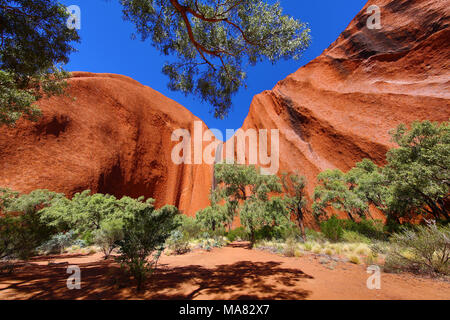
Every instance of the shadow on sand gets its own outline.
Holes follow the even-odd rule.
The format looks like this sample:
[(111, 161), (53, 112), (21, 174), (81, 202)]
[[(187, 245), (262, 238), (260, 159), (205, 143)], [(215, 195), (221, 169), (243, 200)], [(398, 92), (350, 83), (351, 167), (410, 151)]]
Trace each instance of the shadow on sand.
[(242, 261), (226, 265), (219, 265), (213, 268), (207, 268), (195, 265), (180, 267), (170, 267), (162, 265), (147, 283), (145, 289), (137, 294), (134, 288), (134, 281), (124, 274), (116, 263), (112, 260), (107, 260), (81, 264), (81, 290), (67, 290), (66, 281), (69, 276), (66, 272), (66, 266), (53, 266), (30, 264), (18, 268), (13, 274), (0, 276), (0, 299), (7, 299), (163, 299), (194, 299), (199, 296), (218, 299), (306, 299), (310, 292), (301, 289), (301, 281), (313, 278), (297, 269), (282, 268), (278, 262), (260, 262)]

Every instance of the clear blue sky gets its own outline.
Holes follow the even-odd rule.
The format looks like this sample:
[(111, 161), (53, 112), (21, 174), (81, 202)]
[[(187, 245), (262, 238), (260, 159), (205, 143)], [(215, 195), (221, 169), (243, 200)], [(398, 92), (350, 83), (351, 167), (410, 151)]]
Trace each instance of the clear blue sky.
[(64, 5), (78, 5), (81, 9), (81, 43), (77, 45), (78, 52), (73, 54), (66, 69), (70, 71), (85, 71), (101, 73), (114, 73), (128, 76), (154, 89), (171, 98), (184, 106), (201, 119), (211, 128), (217, 128), (224, 132), (226, 128), (235, 129), (240, 128), (248, 112), (253, 96), (265, 90), (272, 89), (278, 81), (283, 79), (319, 55), (333, 42), (365, 4), (367, 0), (347, 0), (343, 1), (329, 0), (314, 1), (294, 0), (281, 0), (284, 12), (310, 25), (312, 37), (312, 43), (300, 60), (280, 61), (274, 65), (266, 62), (247, 69), (248, 79), (247, 78), (248, 89), (242, 88), (233, 100), (233, 108), (228, 117), (223, 120), (214, 119), (210, 111), (210, 106), (199, 99), (171, 91), (167, 87), (167, 78), (161, 73), (161, 69), (167, 57), (161, 55), (148, 43), (130, 39), (135, 27), (130, 23), (123, 21), (121, 7), (118, 0), (60, 0)]

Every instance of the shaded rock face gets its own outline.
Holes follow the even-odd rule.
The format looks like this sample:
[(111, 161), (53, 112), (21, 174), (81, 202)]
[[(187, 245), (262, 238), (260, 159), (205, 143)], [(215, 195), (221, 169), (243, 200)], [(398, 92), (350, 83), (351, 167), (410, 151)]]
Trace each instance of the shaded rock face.
[(142, 196), (156, 198), (156, 205), (175, 204), (184, 212), (191, 215), (209, 204), (208, 195), (212, 179), (212, 167), (208, 165), (175, 165), (171, 158), (171, 150), (176, 143), (171, 140), (172, 132), (177, 129), (193, 130), (194, 121), (200, 121), (185, 108), (157, 92), (127, 77), (107, 74), (94, 74), (77, 72), (69, 82), (68, 97), (56, 97), (40, 101), (39, 105), (43, 112), (43, 118), (37, 123), (22, 121), (14, 129), (0, 128), (0, 186), (6, 186), (22, 192), (28, 192), (40, 188), (64, 193), (68, 196), (89, 188), (94, 192), (107, 193), (120, 197), (124, 195), (135, 197)]
[[(347, 170), (364, 158), (369, 158), (380, 164), (385, 163), (385, 153), (393, 146), (388, 133), (399, 124), (420, 120), (444, 121), (450, 119), (450, 75), (449, 71), (450, 51), (448, 44), (450, 38), (448, 1), (430, 0), (370, 0), (334, 43), (317, 58), (277, 84), (274, 89), (255, 96), (242, 129), (279, 129), (279, 171), (297, 172), (308, 177), (308, 193), (313, 193), (317, 174), (325, 169), (336, 168)], [(183, 107), (175, 102), (127, 77), (105, 74), (75, 73), (70, 82), (69, 94), (77, 99), (57, 97), (39, 102), (45, 116), (38, 124), (21, 121), (15, 129), (0, 128), (0, 184), (26, 193), (37, 188), (45, 188), (70, 195), (88, 188), (95, 192), (110, 193), (119, 197), (123, 195), (152, 197), (157, 200), (157, 205), (174, 204), (187, 214), (191, 215), (209, 204), (208, 196), (212, 179), (212, 165), (175, 165), (171, 159), (171, 151), (176, 142), (171, 141), (171, 133), (180, 127), (194, 133), (194, 121), (200, 121)], [(367, 8), (374, 4), (381, 8), (381, 29), (367, 29)]]
[[(255, 96), (242, 129), (255, 128), (280, 128), (280, 171), (297, 171), (306, 176), (309, 182), (308, 191), (312, 194), (317, 174), (325, 169), (336, 168), (347, 170), (364, 158), (369, 158), (380, 164), (385, 163), (385, 153), (393, 146), (388, 132), (401, 123), (410, 123), (415, 120), (445, 121), (450, 119), (450, 74), (449, 70), (450, 50), (448, 44), (450, 37), (448, 1), (424, 0), (417, 1), (395, 0), (369, 1), (334, 43), (317, 58), (280, 82), (271, 90)], [(366, 23), (369, 16), (366, 9), (373, 4), (379, 5), (381, 12), (381, 29), (368, 29)]]

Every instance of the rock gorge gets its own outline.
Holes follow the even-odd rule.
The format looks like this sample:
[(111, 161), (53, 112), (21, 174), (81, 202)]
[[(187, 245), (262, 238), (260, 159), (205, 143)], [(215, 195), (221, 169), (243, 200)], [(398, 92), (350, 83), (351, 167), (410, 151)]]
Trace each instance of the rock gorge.
[[(420, 120), (447, 121), (450, 117), (450, 49), (448, 45), (450, 37), (448, 1), (428, 0), (370, 0), (335, 42), (318, 57), (277, 84), (273, 89), (255, 96), (242, 129), (280, 129), (280, 171), (297, 171), (308, 178), (308, 192), (312, 193), (317, 173), (328, 168), (347, 170), (364, 158), (369, 158), (380, 164), (384, 164), (386, 151), (393, 146), (388, 132), (399, 124)], [(0, 185), (24, 192), (39, 188), (62, 192), (69, 196), (85, 189), (119, 196), (124, 195), (154, 197), (157, 205), (174, 204), (189, 216), (209, 204), (208, 196), (212, 181), (213, 167), (207, 164), (174, 164), (171, 160), (171, 150), (175, 143), (171, 139), (172, 132), (179, 127), (193, 132), (194, 121), (201, 121), (181, 105), (157, 92), (125, 76), (74, 72), (69, 84), (68, 96), (44, 99), (38, 103), (44, 115), (40, 122), (33, 123), (21, 120), (15, 128), (0, 128)], [(366, 23), (369, 16), (366, 9), (375, 3), (381, 10), (382, 29), (368, 29)]]

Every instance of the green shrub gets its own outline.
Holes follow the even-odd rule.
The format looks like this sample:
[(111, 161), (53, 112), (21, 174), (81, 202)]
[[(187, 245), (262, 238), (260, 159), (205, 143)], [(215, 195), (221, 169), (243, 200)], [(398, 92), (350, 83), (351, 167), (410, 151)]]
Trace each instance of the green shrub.
[(166, 206), (156, 211), (150, 201), (147, 201), (147, 206), (144, 207), (140, 206), (131, 207), (132, 217), (124, 219), (123, 239), (118, 242), (120, 256), (117, 259), (121, 264), (135, 279), (137, 283), (137, 291), (141, 289), (143, 284), (149, 275), (156, 269), (158, 261), (163, 250), (165, 243), (173, 231), (179, 226), (175, 221), (178, 211), (175, 207), (170, 206)]
[(108, 259), (112, 252), (117, 246), (117, 242), (123, 238), (123, 225), (122, 221), (118, 220), (114, 220), (110, 221), (105, 221), (101, 224), (101, 228), (93, 232), (94, 238), (94, 243), (101, 248), (104, 255), (104, 260)]
[(173, 252), (177, 254), (184, 254), (190, 251), (189, 241), (187, 237), (179, 230), (175, 230), (168, 239), (167, 241), (167, 245), (169, 249)]
[(409, 271), (417, 273), (438, 274), (450, 275), (450, 225), (440, 227), (433, 224), (428, 226), (418, 226), (417, 231), (407, 230), (401, 233), (396, 233), (390, 238), (391, 246), (386, 257), (385, 266), (386, 271)]
[(368, 238), (373, 239), (382, 240), (386, 239), (386, 235), (384, 231), (384, 227), (383, 223), (379, 220), (373, 220), (363, 219), (359, 222), (348, 220), (342, 220), (342, 226), (344, 230), (356, 232)]
[(194, 218), (187, 216), (183, 214), (179, 214), (176, 218), (176, 223), (180, 224), (178, 225), (180, 226), (176, 229), (178, 230), (182, 233), (184, 238), (185, 236), (187, 240), (193, 239), (199, 239), (203, 231), (202, 228), (201, 224)]
[(371, 243), (370, 239), (366, 237), (355, 231), (343, 230), (343, 233), (341, 239), (346, 242), (353, 243), (364, 243), (369, 244)]
[(65, 233), (59, 233), (51, 237), (51, 239), (47, 241), (38, 248), (39, 251), (43, 251), (47, 254), (59, 254), (63, 253), (65, 248), (69, 247), (73, 244), (74, 238), (74, 234), (73, 230)]
[(342, 224), (342, 220), (339, 219), (334, 215), (326, 221), (320, 223), (321, 230), (325, 237), (331, 241), (337, 242), (338, 241), (342, 238), (343, 232)]
[[(35, 254), (38, 247), (48, 240), (54, 234), (54, 230), (41, 220), (41, 209), (47, 207), (53, 200), (63, 196), (46, 190), (36, 190), (26, 194), (20, 195), (16, 193), (0, 191), (0, 200), (1, 210), (6, 214), (0, 217), (0, 239), (6, 240), (7, 254), (11, 257), (23, 260), (27, 260)], [(1, 248), (5, 245), (0, 244), (0, 252)]]
[(241, 226), (242, 227), (239, 227), (229, 231), (226, 235), (226, 236), (231, 242), (238, 241), (245, 241), (249, 240), (249, 235), (245, 228)]
[(321, 233), (314, 230), (313, 229), (305, 228), (306, 238), (307, 236), (308, 241), (313, 241), (322, 242), (326, 240), (325, 236)]
[(287, 240), (285, 245), (283, 249), (283, 255), (287, 257), (292, 257), (296, 256), (296, 252), (298, 249), (297, 242), (292, 238), (291, 238)]

